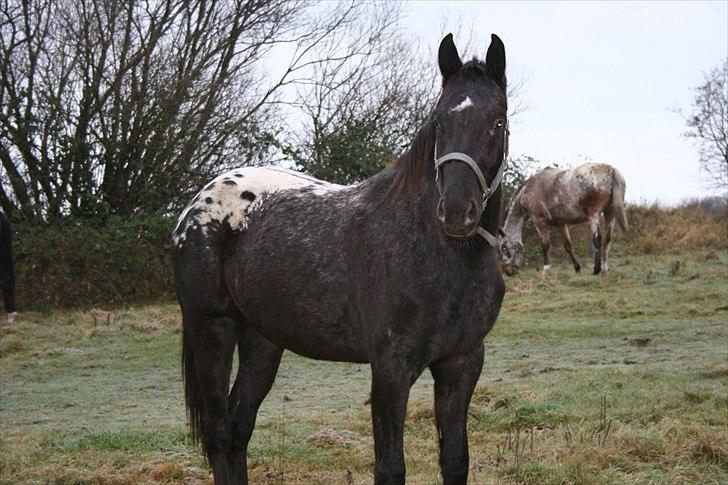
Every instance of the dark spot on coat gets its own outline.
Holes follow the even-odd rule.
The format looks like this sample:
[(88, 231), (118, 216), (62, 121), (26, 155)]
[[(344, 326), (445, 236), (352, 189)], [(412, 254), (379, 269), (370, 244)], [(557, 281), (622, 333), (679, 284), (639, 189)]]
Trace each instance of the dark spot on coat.
[(252, 192), (248, 191), (243, 191), (241, 194), (241, 198), (245, 200), (247, 200), (251, 202), (255, 200), (256, 196)]
[(187, 218), (194, 218), (200, 214), (204, 212), (204, 210), (198, 207), (195, 207), (188, 212)]
[(215, 184), (215, 182), (213, 181), (206, 186), (204, 190), (207, 191), (208, 191), (214, 188)]
[(237, 184), (234, 180), (228, 179), (227, 179), (223, 181), (223, 184), (230, 186), (237, 186)]
[(244, 175), (239, 173), (237, 173), (236, 172), (235, 177), (242, 178), (244, 177)]
[(213, 197), (207, 197), (205, 200), (206, 203), (208, 204), (212, 204), (214, 202), (212, 198)]

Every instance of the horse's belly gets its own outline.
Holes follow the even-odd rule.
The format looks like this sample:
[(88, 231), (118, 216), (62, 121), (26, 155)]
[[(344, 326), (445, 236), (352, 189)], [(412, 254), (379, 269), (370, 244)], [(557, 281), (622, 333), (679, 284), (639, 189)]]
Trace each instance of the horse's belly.
[(328, 325), (321, 325), (321, 322), (308, 322), (302, 318), (286, 320), (264, 316), (259, 319), (254, 320), (250, 323), (272, 341), (281, 347), (303, 356), (319, 360), (365, 363), (369, 361), (363, 342), (360, 338), (345, 333), (329, 332), (332, 327)]
[(368, 362), (360, 325), (350, 302), (345, 293), (341, 292), (341, 285), (331, 281), (329, 285), (311, 281), (312, 276), (286, 274), (279, 278), (280, 270), (272, 266), (261, 278), (246, 278), (235, 288), (233, 297), (248, 322), (273, 342), (282, 347), (304, 356), (324, 360), (359, 362)]

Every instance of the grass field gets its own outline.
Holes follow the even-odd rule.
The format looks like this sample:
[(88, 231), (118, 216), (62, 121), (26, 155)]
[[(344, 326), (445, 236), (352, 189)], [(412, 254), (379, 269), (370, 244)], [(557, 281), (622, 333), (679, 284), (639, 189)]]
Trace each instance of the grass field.
[[(486, 362), (470, 411), (471, 483), (728, 483), (728, 252), (700, 248), (692, 252), (613, 258), (608, 276), (573, 275), (567, 264), (559, 264), (546, 280), (533, 268), (508, 281), (508, 291), (499, 322), (486, 340)], [(185, 423), (179, 366), (179, 313), (174, 303), (118, 310), (114, 324), (95, 323), (89, 314), (82, 312), (24, 313), (12, 327), (4, 327), (0, 364), (0, 482), (210, 482), (209, 470), (190, 440)], [(285, 355), (277, 381), (262, 409), (250, 449), (251, 478), (260, 483), (370, 483), (373, 458), (368, 399), (369, 375), (368, 366), (311, 361), (289, 353)], [(412, 389), (406, 427), (405, 446), (409, 483), (438, 483), (437, 450), (431, 407), (432, 380), (426, 372)]]

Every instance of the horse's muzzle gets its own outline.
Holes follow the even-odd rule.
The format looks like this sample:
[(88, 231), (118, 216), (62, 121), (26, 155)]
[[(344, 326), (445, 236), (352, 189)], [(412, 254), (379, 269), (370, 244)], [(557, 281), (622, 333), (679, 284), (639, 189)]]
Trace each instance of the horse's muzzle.
[(505, 263), (503, 263), (502, 266), (502, 272), (508, 276), (514, 276), (518, 274), (519, 268), (518, 266)]
[(459, 204), (452, 204), (447, 205), (444, 197), (439, 200), (437, 211), (437, 217), (446, 235), (451, 238), (460, 239), (471, 237), (475, 234), (479, 220), (480, 209), (477, 201), (471, 200), (466, 203), (464, 207), (458, 207)]

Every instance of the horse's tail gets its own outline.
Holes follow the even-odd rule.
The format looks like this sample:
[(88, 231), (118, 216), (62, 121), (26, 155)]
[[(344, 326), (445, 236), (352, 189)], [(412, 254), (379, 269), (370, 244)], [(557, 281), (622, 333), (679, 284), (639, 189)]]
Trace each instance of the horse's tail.
[(182, 337), (182, 365), (186, 408), (191, 430), (193, 441), (198, 442), (204, 442), (205, 432), (205, 424), (203, 416), (204, 408), (204, 402), (200, 385), (191, 338), (187, 326), (183, 324)]
[(624, 202), (626, 187), (626, 182), (622, 174), (615, 168), (612, 168), (612, 207), (618, 223), (623, 232), (628, 230), (628, 222)]

